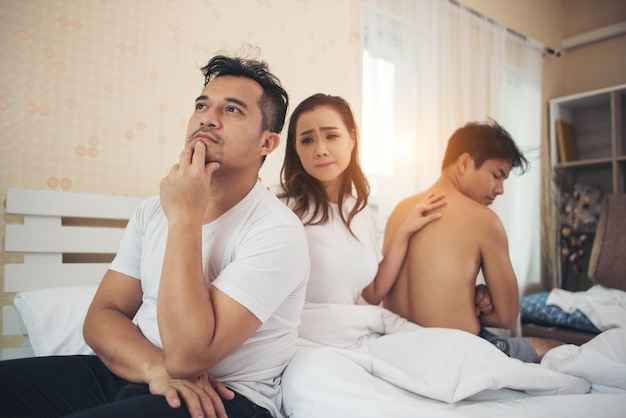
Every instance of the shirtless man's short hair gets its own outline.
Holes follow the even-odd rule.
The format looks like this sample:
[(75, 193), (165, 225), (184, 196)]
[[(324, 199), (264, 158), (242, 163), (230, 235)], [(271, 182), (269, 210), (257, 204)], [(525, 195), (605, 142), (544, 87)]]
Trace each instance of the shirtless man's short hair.
[[(538, 362), (549, 349), (561, 342), (523, 338), (502, 339), (485, 331), (485, 327), (510, 329), (515, 326), (519, 312), (519, 294), (517, 281), (509, 256), (507, 236), (499, 217), (488, 207), (504, 190), (504, 183), (513, 167), (524, 173), (528, 167), (528, 161), (518, 149), (509, 133), (493, 120), (485, 123), (470, 123), (460, 128), (450, 137), (443, 161), (441, 177), (429, 188), (400, 202), (389, 217), (385, 232), (385, 245), (414, 206), (430, 193), (445, 193), (446, 205), (438, 209), (442, 216), (438, 222), (433, 222), (411, 238), (407, 254), (397, 280), (383, 302), (386, 308), (422, 326), (453, 328), (483, 336), (507, 354), (528, 362)], [(476, 280), (481, 268), (494, 310), (477, 315), (475, 306)]]

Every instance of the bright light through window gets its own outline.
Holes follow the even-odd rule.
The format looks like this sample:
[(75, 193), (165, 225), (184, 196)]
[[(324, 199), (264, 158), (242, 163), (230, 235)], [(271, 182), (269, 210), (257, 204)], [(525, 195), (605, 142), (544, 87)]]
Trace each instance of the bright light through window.
[(361, 135), (362, 140), (361, 159), (364, 172), (368, 175), (379, 175), (391, 177), (393, 173), (394, 129), (394, 102), (395, 80), (395, 65), (391, 62), (380, 58), (374, 57), (365, 49), (363, 53), (363, 115)]

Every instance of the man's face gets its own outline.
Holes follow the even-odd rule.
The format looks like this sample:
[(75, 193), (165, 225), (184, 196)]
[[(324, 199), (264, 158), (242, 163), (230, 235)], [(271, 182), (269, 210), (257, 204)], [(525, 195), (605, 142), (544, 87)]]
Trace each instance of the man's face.
[(220, 163), (220, 173), (229, 167), (248, 166), (257, 158), (262, 140), (262, 115), (258, 104), (263, 92), (261, 86), (253, 80), (244, 77), (222, 76), (214, 79), (205, 86), (200, 96), (196, 99), (194, 111), (189, 120), (186, 141), (186, 146), (192, 149), (197, 141), (202, 141), (206, 147), (205, 162), (216, 161)]
[(491, 204), (497, 196), (504, 193), (504, 181), (508, 178), (511, 168), (511, 164), (508, 160), (494, 159), (488, 159), (477, 169), (473, 161), (470, 157), (464, 181), (464, 188), (463, 193), (467, 196), (479, 203), (487, 206)]

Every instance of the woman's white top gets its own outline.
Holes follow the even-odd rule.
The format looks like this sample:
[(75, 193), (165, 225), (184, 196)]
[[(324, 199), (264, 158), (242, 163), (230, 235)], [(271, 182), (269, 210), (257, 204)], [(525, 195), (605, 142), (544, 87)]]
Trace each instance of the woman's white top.
[[(378, 270), (378, 265), (382, 257), (382, 241), (384, 226), (375, 213), (367, 206), (352, 219), (351, 228), (355, 236), (352, 235), (340, 217), (337, 204), (331, 204), (332, 212), (329, 221), (325, 224), (304, 226), (308, 239), (311, 264), (311, 269), (306, 292), (306, 302), (322, 303), (355, 304), (358, 300), (362, 291), (374, 278)], [(356, 202), (353, 197), (344, 202), (344, 216), (349, 212)]]

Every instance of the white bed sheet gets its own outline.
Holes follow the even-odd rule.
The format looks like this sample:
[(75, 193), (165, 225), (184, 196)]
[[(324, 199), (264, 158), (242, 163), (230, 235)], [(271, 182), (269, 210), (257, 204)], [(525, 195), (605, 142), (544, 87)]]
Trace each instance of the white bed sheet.
[(306, 306), (302, 317), (298, 352), (283, 375), (283, 410), (286, 416), (295, 418), (344, 417), (403, 417), (426, 416), (449, 417), (487, 417), (491, 416), (532, 417), (622, 417), (626, 415), (626, 328), (604, 333), (582, 347), (568, 345), (552, 350), (540, 365), (523, 363), (509, 358), (483, 339), (458, 330), (419, 327), (380, 307), (320, 304)]

